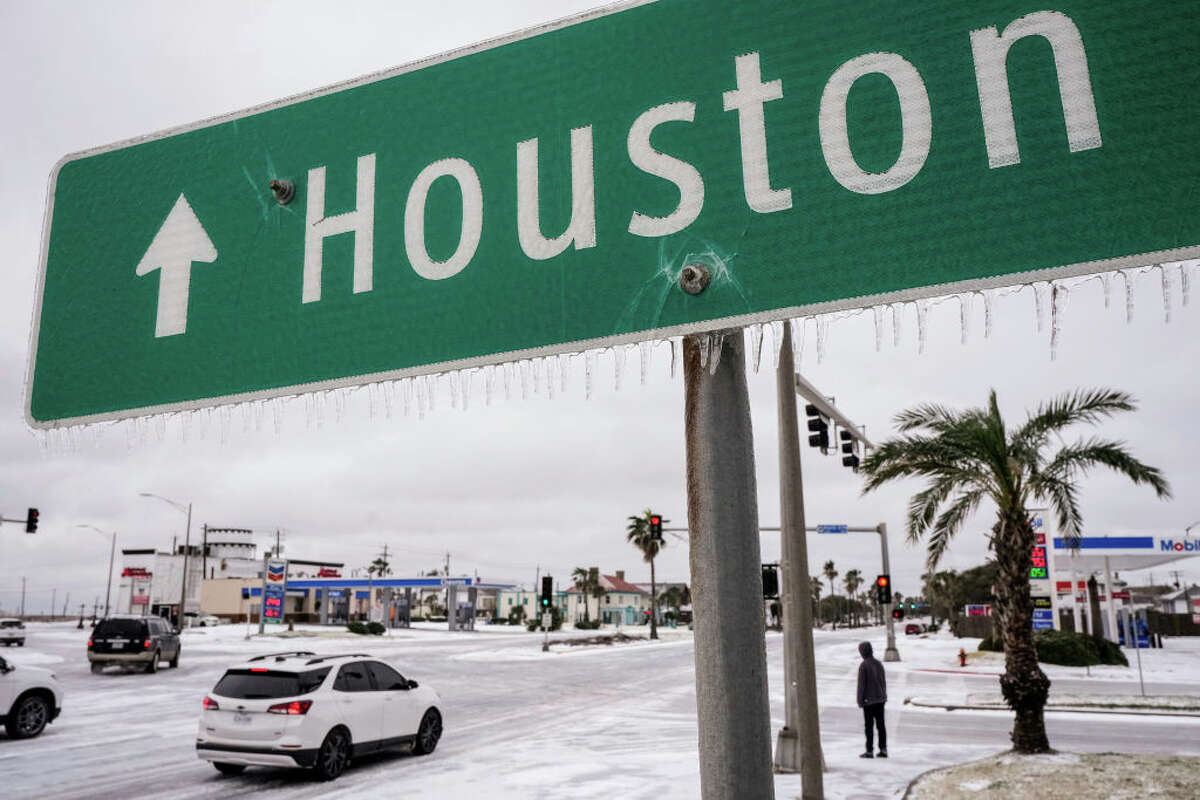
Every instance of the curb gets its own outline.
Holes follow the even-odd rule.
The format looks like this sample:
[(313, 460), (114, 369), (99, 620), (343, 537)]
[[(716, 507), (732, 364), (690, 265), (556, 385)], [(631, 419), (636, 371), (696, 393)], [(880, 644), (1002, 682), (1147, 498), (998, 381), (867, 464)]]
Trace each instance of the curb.
[[(1134, 710), (1114, 708), (1098, 708), (1069, 706), (1063, 707), (1045, 706), (1043, 712), (1052, 712), (1106, 714), (1137, 716), (1156, 716), (1200, 718), (1200, 712), (1176, 711), (1161, 709)], [(903, 704), (926, 708), (941, 708), (948, 711), (961, 710), (979, 710), (1012, 712), (1007, 705), (988, 705), (948, 704), (924, 702), (906, 698)]]

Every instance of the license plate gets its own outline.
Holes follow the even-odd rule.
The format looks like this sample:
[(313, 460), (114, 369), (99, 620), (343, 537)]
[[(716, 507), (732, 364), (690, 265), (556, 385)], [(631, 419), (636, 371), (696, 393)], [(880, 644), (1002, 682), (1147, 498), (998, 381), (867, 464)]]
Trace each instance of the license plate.
[(114, 649), (123, 649), (124, 646), (124, 642), (111, 642), (111, 647)]
[(251, 715), (247, 713), (238, 711), (240, 712), (234, 712), (233, 721), (238, 724), (249, 724), (251, 721)]

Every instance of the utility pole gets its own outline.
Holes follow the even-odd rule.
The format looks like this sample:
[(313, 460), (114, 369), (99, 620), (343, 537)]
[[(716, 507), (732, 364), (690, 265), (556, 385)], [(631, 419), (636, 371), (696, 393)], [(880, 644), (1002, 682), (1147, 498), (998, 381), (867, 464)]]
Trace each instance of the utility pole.
[(201, 579), (202, 581), (208, 578), (207, 563), (208, 548), (207, 541), (208, 527), (206, 523), (202, 527), (202, 562)]
[(52, 589), (52, 598), (50, 606), (50, 621), (55, 621), (55, 615), (54, 613), (56, 605), (56, 594), (57, 590), (56, 587)]
[(65, 619), (67, 616), (67, 612), (69, 605), (69, 601), (70, 595), (68, 591), (64, 600), (62, 615)]
[(192, 504), (189, 502), (187, 510), (187, 517), (183, 563), (183, 569), (181, 583), (181, 596), (178, 620), (178, 629), (182, 631), (184, 627), (186, 604), (187, 572), (189, 563), (190, 539), (190, 528), (192, 508)]
[(806, 800), (822, 800), (824, 763), (821, 745), (812, 624), (811, 601), (796, 401), (793, 384), (794, 362), (790, 325), (785, 323), (781, 350), (776, 371), (780, 478), (781, 540), (781, 604), (783, 608), (783, 652), (785, 695), (785, 724), (777, 736), (774, 767), (780, 773), (800, 772), (802, 776), (802, 793)]
[(21, 580), (22, 584), (20, 607), (20, 612), (19, 616), (23, 618), (25, 615), (25, 601), (26, 581), (26, 577), (22, 576)]
[[(690, 569), (693, 585), (696, 698), (699, 735), (699, 760), (702, 800), (773, 800), (774, 796), (762, 593), (753, 445), (742, 332), (737, 330), (711, 336), (704, 334), (686, 336), (683, 341)], [(689, 282), (702, 272), (697, 266), (684, 268), (684, 280)], [(702, 346), (712, 345), (707, 359), (702, 359)]]

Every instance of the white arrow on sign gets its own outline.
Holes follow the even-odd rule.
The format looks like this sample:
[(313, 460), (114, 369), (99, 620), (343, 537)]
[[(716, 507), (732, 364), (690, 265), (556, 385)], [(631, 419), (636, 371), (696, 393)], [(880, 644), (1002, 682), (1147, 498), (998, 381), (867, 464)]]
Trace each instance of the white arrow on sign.
[(192, 262), (212, 263), (219, 254), (182, 192), (135, 269), (136, 275), (141, 276), (160, 269), (160, 278), (155, 336), (162, 337), (185, 333), (186, 329), (191, 268)]

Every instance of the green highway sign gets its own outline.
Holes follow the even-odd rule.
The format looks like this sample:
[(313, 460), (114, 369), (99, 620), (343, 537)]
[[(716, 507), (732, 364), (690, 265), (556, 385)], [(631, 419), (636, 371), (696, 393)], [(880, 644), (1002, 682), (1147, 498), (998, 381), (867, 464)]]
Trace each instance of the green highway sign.
[[(286, 395), (884, 303), (1200, 256), (1200, 102), (1195, 67), (1200, 1), (1115, 0), (1031, 6), (1009, 2), (776, 0), (630, 2), (284, 101), (62, 159), (51, 175), (29, 369), (27, 418), (34, 427), (62, 426)], [(712, 282), (696, 295), (679, 287), (684, 266), (706, 266)]]

